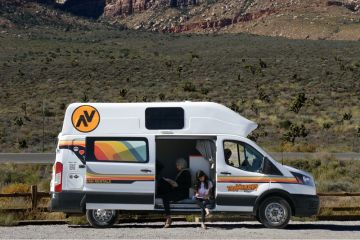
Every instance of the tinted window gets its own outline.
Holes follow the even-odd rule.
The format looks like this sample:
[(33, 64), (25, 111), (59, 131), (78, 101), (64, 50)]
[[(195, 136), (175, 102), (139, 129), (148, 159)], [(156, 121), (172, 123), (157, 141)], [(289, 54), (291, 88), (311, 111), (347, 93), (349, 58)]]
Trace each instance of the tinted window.
[(184, 111), (182, 108), (176, 107), (172, 107), (174, 108), (147, 108), (145, 111), (145, 124), (147, 129), (180, 129), (184, 128)]
[(256, 172), (262, 172), (263, 164), (264, 159), (262, 154), (261, 154), (255, 149), (249, 145), (245, 143), (232, 141), (225, 141), (224, 146), (225, 160), (228, 165), (238, 168), (245, 171)]
[(91, 138), (87, 140), (88, 155), (87, 153), (86, 161), (101, 161), (122, 162), (126, 162), (143, 163), (148, 161), (148, 147), (146, 139), (134, 138)]

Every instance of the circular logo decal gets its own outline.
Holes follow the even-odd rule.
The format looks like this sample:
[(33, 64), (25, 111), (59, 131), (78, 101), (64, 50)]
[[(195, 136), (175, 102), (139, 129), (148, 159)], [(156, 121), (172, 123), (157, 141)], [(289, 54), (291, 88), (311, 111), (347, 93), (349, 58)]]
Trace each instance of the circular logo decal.
[(79, 131), (85, 133), (93, 131), (98, 125), (100, 121), (100, 117), (99, 113), (96, 108), (93, 107), (88, 105), (84, 105), (75, 109), (72, 115), (72, 123), (75, 128)]

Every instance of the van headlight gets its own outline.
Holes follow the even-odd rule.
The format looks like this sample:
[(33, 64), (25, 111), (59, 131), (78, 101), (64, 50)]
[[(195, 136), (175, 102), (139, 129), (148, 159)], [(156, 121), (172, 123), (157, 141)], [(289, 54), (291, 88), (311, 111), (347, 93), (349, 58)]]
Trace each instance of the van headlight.
[(299, 173), (291, 172), (300, 184), (308, 185), (309, 186), (313, 186), (315, 185), (313, 180), (312, 177), (305, 175)]

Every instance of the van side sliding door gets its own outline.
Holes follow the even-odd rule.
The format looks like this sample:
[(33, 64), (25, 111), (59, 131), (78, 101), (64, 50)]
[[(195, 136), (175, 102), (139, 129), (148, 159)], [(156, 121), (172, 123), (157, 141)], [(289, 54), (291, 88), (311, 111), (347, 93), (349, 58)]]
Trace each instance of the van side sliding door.
[(86, 209), (114, 209), (137, 210), (150, 210), (154, 209), (155, 175), (155, 157), (154, 136), (147, 137), (86, 137), (86, 181), (85, 185), (86, 197)]

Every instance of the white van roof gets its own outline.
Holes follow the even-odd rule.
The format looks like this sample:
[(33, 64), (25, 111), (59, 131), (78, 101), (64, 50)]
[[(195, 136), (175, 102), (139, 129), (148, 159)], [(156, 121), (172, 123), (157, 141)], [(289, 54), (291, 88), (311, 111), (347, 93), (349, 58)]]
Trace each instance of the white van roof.
[[(66, 111), (64, 120), (63, 129), (59, 136), (70, 135), (85, 135), (98, 136), (132, 134), (167, 134), (171, 133), (176, 134), (228, 134), (237, 135), (245, 137), (250, 133), (257, 128), (257, 124), (245, 118), (223, 105), (211, 102), (189, 102), (174, 102), (132, 103), (74, 103), (69, 105)], [(145, 127), (145, 110), (148, 108), (172, 108), (174, 107), (182, 108), (184, 111), (184, 127), (181, 129), (170, 129), (150, 130)], [(97, 110), (100, 116), (100, 121), (95, 129), (86, 133), (78, 131), (75, 127), (72, 121), (74, 111), (83, 105), (92, 106)]]

